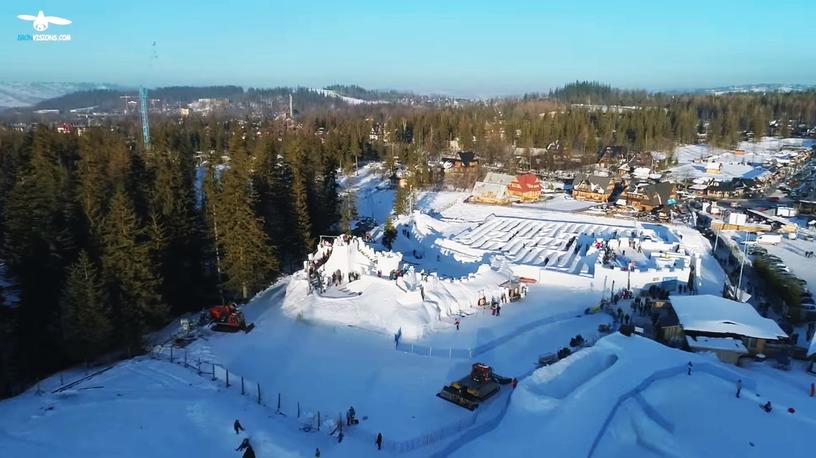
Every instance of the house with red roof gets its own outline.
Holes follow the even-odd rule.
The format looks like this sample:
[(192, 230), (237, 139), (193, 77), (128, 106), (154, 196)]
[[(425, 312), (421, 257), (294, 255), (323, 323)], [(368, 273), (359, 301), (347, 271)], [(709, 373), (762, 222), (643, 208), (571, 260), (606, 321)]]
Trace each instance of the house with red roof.
[(508, 186), (508, 194), (512, 197), (525, 202), (531, 202), (539, 200), (542, 187), (539, 178), (533, 174), (516, 175)]

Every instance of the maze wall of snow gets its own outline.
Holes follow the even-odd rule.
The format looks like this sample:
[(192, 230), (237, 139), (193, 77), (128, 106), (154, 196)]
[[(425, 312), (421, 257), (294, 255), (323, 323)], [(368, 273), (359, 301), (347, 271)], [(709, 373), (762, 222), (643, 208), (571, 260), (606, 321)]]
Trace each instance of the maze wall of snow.
[[(613, 281), (620, 287), (629, 284), (634, 290), (673, 282), (684, 283), (689, 281), (692, 264), (699, 269), (698, 262), (693, 255), (686, 255), (686, 250), (665, 226), (656, 226), (652, 228), (584, 222), (569, 222), (501, 216), (493, 216), (478, 225), (455, 236), (452, 241), (462, 247), (461, 252), (495, 252), (508, 256), (515, 274), (541, 282), (554, 281), (569, 281), (577, 276), (589, 277), (610, 286)], [(612, 250), (626, 260), (625, 265), (601, 263), (599, 257), (603, 254), (596, 246), (608, 242)], [(630, 239), (639, 249), (629, 247)]]

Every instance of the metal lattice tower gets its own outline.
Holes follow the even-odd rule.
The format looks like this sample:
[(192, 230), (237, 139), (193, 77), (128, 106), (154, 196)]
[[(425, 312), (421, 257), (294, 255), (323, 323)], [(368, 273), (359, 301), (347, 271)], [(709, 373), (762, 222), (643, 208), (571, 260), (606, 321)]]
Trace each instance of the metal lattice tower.
[[(148, 91), (146, 87), (142, 86), (139, 90), (140, 106), (143, 136), (144, 145), (146, 150), (151, 150), (151, 144), (149, 122), (149, 106)], [(156, 47), (156, 43), (154, 40), (152, 43), (148, 67), (152, 67), (154, 62), (156, 61), (158, 57)]]
[(148, 91), (146, 87), (141, 87), (139, 91), (141, 116), (143, 136), (144, 145), (146, 150), (151, 150), (150, 135), (149, 123), (148, 110)]

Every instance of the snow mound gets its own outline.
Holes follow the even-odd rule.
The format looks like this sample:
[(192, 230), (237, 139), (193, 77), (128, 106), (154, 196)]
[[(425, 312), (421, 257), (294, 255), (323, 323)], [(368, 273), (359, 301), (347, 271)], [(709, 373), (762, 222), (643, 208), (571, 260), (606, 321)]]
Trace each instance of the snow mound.
[[(497, 257), (489, 264), (480, 265), (476, 272), (461, 278), (441, 278), (434, 274), (415, 273), (413, 267), (403, 268), (399, 265), (402, 258), (398, 253), (375, 251), (358, 238), (339, 238), (332, 244), (323, 244), (307, 264), (307, 269), (294, 275), (288, 286), (282, 309), (287, 315), (301, 319), (353, 326), (389, 334), (398, 334), (407, 339), (417, 339), (438, 327), (450, 327), (450, 317), (467, 315), (480, 310), (478, 302), (508, 295), (508, 284), (513, 278), (513, 273), (503, 258)], [(396, 278), (389, 278), (390, 273), (400, 271)], [(349, 273), (354, 273), (356, 278), (349, 282)], [(336, 274), (339, 270), (341, 274), (339, 282)], [(319, 281), (321, 286), (313, 286)]]

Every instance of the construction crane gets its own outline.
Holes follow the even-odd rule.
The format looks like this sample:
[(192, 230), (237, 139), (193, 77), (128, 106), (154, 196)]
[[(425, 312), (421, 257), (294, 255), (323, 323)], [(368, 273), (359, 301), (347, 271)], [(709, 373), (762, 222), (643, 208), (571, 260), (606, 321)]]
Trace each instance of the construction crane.
[[(149, 123), (148, 91), (146, 87), (142, 86), (139, 90), (140, 106), (142, 126), (143, 140), (145, 148), (148, 152), (151, 148), (151, 145)], [(151, 64), (157, 59), (156, 44), (155, 40), (152, 44), (150, 59)]]

